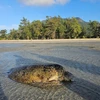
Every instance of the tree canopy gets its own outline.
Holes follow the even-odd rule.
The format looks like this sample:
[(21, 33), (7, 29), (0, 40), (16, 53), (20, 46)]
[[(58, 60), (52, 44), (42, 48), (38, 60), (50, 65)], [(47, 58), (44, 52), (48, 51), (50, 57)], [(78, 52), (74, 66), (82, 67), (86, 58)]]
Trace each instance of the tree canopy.
[(24, 17), (21, 19), (18, 29), (11, 29), (9, 33), (10, 34), (7, 34), (7, 30), (5, 29), (0, 30), (0, 39), (60, 39), (77, 38), (100, 38), (100, 23), (97, 21), (89, 21), (88, 23), (83, 22), (84, 23), (86, 24), (82, 24), (82, 23), (82, 19), (80, 24), (79, 20), (81, 19), (73, 17), (71, 18), (64, 18), (66, 19), (59, 17), (61, 16), (53, 16), (55, 17), (46, 16), (46, 19), (42, 21), (38, 20), (35, 20), (31, 22), (26, 18)]

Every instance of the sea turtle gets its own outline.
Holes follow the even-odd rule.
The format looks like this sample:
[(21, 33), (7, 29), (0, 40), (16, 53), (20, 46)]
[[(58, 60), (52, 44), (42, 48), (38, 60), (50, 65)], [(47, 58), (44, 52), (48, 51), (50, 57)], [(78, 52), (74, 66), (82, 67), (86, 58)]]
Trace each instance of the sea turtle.
[(61, 65), (55, 64), (47, 64), (45, 65), (35, 65), (20, 67), (12, 69), (11, 70), (8, 76), (9, 78), (13, 80), (18, 82), (33, 85), (31, 84), (38, 83), (45, 83), (49, 84), (49, 83), (57, 85), (61, 82), (64, 81), (71, 81), (71, 76), (69, 72), (65, 71), (63, 67)]

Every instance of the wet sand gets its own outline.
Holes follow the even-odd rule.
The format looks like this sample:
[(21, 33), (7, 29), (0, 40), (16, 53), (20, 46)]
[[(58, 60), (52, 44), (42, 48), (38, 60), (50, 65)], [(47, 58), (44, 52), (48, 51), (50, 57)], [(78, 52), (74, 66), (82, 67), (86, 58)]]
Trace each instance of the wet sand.
[[(100, 100), (100, 41), (99, 39), (95, 39), (91, 40), (92, 39), (85, 40), (81, 40), (77, 39), (79, 40), (65, 40), (61, 41), (61, 40), (57, 41), (59, 40), (50, 41), (52, 40), (46, 41), (19, 41), (0, 41), (0, 100)], [(18, 83), (8, 78), (8, 73), (11, 68), (15, 68), (21, 66), (40, 64), (44, 64), (47, 63), (53, 63), (62, 65), (67, 70), (74, 75), (74, 82), (70, 84), (65, 83), (60, 86), (48, 88), (47, 89), (43, 88), (40, 88)]]

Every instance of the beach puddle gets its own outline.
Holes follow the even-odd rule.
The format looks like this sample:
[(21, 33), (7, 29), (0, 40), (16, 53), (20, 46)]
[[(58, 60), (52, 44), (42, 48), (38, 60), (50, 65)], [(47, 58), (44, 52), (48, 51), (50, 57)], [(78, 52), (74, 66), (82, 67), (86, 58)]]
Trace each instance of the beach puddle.
[(61, 85), (62, 82), (71, 82), (71, 78), (72, 78), (70, 73), (66, 71), (65, 70), (63, 67), (57, 64), (49, 64), (45, 65), (37, 65), (25, 66), (11, 69), (8, 76), (9, 78), (17, 82), (23, 83), (26, 84), (35, 86), (42, 87), (52, 86)]

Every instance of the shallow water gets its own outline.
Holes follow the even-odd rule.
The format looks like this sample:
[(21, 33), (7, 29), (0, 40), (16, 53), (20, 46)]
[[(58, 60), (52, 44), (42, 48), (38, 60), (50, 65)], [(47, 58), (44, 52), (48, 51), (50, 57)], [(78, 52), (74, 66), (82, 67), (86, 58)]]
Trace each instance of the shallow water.
[[(87, 43), (83, 42), (85, 43), (64, 43), (58, 44), (60, 43), (42, 44), (37, 44), (33, 43), (27, 44), (0, 44), (0, 49), (2, 50), (0, 53), (0, 100), (100, 100), (100, 53), (99, 46), (100, 48), (100, 43), (94, 42), (96, 43)], [(27, 85), (15, 82), (8, 78), (8, 76), (7, 76), (10, 69), (13, 68), (26, 65), (40, 64), (44, 64), (45, 63), (54, 63), (59, 64), (65, 67), (66, 71), (67, 70), (74, 75), (74, 80), (71, 84), (65, 83), (64, 83), (60, 86), (48, 88), (40, 88)]]

